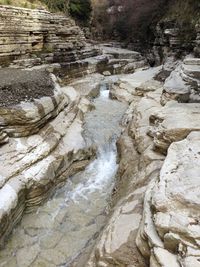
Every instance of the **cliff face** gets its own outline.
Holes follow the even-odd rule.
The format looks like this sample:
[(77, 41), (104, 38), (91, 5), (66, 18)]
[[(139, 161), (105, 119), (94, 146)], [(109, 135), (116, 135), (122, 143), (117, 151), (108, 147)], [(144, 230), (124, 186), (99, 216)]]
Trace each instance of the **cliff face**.
[(198, 57), (200, 56), (200, 25), (198, 21), (193, 25), (195, 26), (186, 29), (177, 24), (175, 20), (171, 20), (168, 18), (160, 21), (157, 25), (154, 31), (155, 39), (153, 46), (153, 50), (154, 56), (157, 62), (159, 62), (170, 56), (174, 56), (177, 59), (190, 53), (194, 53), (195, 56)]
[(49, 63), (62, 61), (72, 61), (75, 52), (81, 50), (85, 45), (85, 38), (83, 33), (81, 30), (70, 17), (50, 13), (44, 10), (34, 10), (4, 6), (0, 6), (0, 60), (0, 65), (9, 65), (10, 62), (14, 60), (20, 60), (29, 59), (29, 63), (34, 62), (35, 66), (44, 63)]
[(184, 1), (176, 0), (177, 1), (165, 0), (159, 1), (155, 0), (151, 1), (147, 0), (138, 0), (132, 1), (128, 0), (120, 1), (115, 0), (113, 1), (105, 0), (101, 6), (93, 0), (94, 13), (94, 17), (93, 21), (94, 27), (93, 31), (95, 36), (105, 38), (112, 38), (121, 42), (124, 46), (137, 51), (141, 51), (147, 55), (152, 63), (160, 63), (168, 56), (173, 56), (181, 58), (183, 56), (194, 51), (196, 56), (199, 56), (199, 24), (200, 10), (199, 1), (192, 1), (188, 0)]

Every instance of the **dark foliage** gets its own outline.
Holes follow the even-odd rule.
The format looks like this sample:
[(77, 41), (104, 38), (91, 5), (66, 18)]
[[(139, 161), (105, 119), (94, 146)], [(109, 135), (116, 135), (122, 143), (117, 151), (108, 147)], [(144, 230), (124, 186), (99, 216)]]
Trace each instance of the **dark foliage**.
[(72, 16), (76, 19), (83, 22), (87, 22), (89, 21), (92, 9), (90, 0), (70, 0), (69, 5), (69, 11)]

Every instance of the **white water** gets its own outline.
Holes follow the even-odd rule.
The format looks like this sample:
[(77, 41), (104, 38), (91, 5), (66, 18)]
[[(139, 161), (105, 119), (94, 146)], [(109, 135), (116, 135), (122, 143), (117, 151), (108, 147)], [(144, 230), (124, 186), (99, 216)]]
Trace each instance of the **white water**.
[[(98, 148), (97, 158), (82, 172), (70, 177), (62, 188), (58, 190), (50, 200), (38, 209), (37, 213), (27, 215), (23, 218), (21, 223), (16, 229), (4, 250), (0, 252), (0, 267), (16, 267), (28, 266), (32, 267), (45, 266), (51, 267), (56, 266), (70, 267), (73, 266), (82, 267), (84, 264), (80, 266), (80, 262), (74, 265), (74, 260), (82, 253), (85, 255), (96, 239), (101, 229), (105, 224), (107, 217), (106, 211), (114, 182), (114, 177), (118, 167), (116, 161), (116, 147), (115, 142), (121, 131), (119, 124), (122, 116), (126, 109), (126, 105), (109, 99), (109, 92), (104, 85), (99, 97), (94, 102), (96, 109), (86, 115), (85, 122), (85, 136), (88, 141), (96, 144)], [(24, 257), (20, 258), (19, 256), (22, 250)], [(32, 252), (33, 247), (36, 249)]]

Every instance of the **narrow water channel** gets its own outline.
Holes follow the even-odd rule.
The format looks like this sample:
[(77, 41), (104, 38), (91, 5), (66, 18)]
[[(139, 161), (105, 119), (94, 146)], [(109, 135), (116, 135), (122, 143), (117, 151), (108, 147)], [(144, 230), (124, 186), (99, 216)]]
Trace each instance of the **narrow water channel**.
[(109, 99), (108, 95), (110, 91), (106, 90), (106, 86), (102, 86), (100, 96), (94, 100), (95, 109), (86, 115), (84, 136), (88, 142), (94, 142), (98, 148), (97, 158), (82, 172), (75, 175), (67, 180), (65, 186), (58, 190), (51, 199), (37, 210), (37, 212), (25, 215), (21, 222), (14, 231), (5, 248), (0, 253), (0, 267), (51, 267), (55, 266), (64, 267), (71, 267), (75, 259), (83, 252), (86, 247), (93, 244), (100, 231), (105, 224), (107, 217), (106, 209), (108, 205), (108, 201), (113, 187), (115, 174), (117, 170), (116, 157), (116, 140), (121, 131), (120, 125), (120, 121), (126, 109), (126, 105), (117, 101)]

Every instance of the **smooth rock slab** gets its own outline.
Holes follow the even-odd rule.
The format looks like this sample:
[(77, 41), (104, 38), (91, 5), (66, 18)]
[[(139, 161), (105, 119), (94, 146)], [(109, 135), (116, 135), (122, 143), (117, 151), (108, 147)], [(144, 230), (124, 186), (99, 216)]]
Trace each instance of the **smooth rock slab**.
[(47, 199), (52, 191), (70, 176), (84, 168), (95, 154), (95, 150), (91, 147), (87, 146), (83, 138), (82, 133), (83, 117), (86, 112), (91, 109), (91, 104), (86, 98), (82, 98), (72, 87), (58, 88), (61, 98), (69, 100), (69, 105), (58, 113), (56, 117), (44, 126), (37, 134), (21, 138), (11, 138), (9, 143), (2, 146), (0, 154), (1, 165), (0, 186), (0, 242), (1, 246), (4, 241), (13, 228), (21, 218), (25, 210), (30, 212), (35, 207), (39, 205)]
[[(111, 98), (130, 103), (135, 100), (135, 97), (144, 95), (146, 92), (158, 89), (158, 85), (155, 81), (152, 82), (153, 77), (160, 71), (161, 67), (158, 67), (154, 68), (150, 68), (146, 70), (142, 71), (138, 71), (133, 74), (125, 75), (124, 75), (115, 83), (111, 86), (110, 93)], [(151, 88), (149, 87), (148, 89), (148, 82), (149, 80), (151, 84)], [(155, 82), (156, 86), (154, 88)]]
[(172, 142), (180, 141), (187, 137), (188, 134), (193, 131), (200, 131), (200, 123), (199, 125), (200, 117), (200, 109), (199, 104), (195, 103), (190, 103), (186, 104), (182, 103), (178, 103), (174, 101), (171, 101), (164, 107), (158, 111), (157, 111), (150, 116), (150, 122), (152, 127), (149, 132), (150, 136), (154, 137), (154, 146), (155, 150), (160, 152), (166, 154), (169, 146)]
[[(168, 150), (168, 154), (165, 160), (158, 179), (150, 185), (147, 191), (145, 201), (143, 219), (138, 238), (139, 242), (137, 242), (142, 253), (147, 257), (144, 252), (141, 244), (145, 244), (153, 249), (149, 250), (151, 257), (152, 266), (183, 266), (189, 267), (194, 266), (198, 266), (199, 258), (200, 245), (199, 241), (200, 237), (200, 226), (199, 222), (200, 206), (200, 195), (199, 191), (200, 185), (200, 181), (199, 177), (200, 171), (200, 132), (192, 132), (182, 141), (173, 143)], [(146, 226), (151, 222), (152, 227), (152, 231), (142, 234)], [(160, 244), (153, 242), (151, 236), (154, 230), (154, 237), (158, 234)], [(152, 214), (146, 217), (147, 212)], [(187, 259), (185, 257), (187, 253)]]

